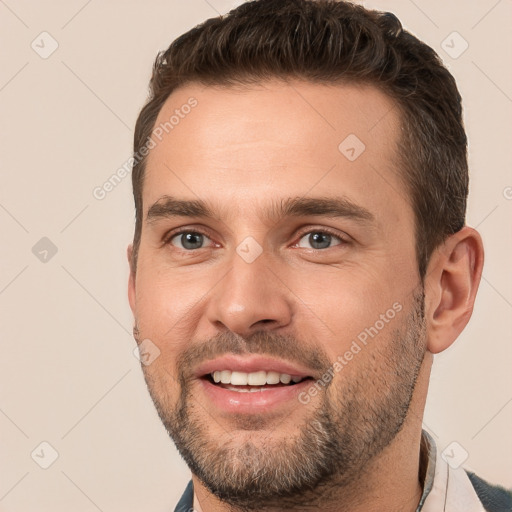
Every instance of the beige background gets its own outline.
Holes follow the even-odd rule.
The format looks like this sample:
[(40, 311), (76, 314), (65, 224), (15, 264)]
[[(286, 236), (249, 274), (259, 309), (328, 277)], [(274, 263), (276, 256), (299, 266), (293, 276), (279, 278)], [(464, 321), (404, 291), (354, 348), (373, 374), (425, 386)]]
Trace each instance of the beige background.
[[(146, 95), (151, 66), (157, 52), (190, 27), (239, 3), (219, 0), (159, 1), (77, 0), (37, 2), (26, 0), (0, 0), (0, 175), (0, 327), (2, 348), (0, 362), (0, 511), (171, 511), (190, 476), (160, 423), (147, 392), (138, 362), (133, 354), (132, 320), (126, 296), (128, 268), (124, 252), (132, 234), (134, 214), (129, 176), (101, 201), (92, 195), (130, 156), (134, 122)], [(486, 248), (486, 264), (473, 318), (455, 345), (436, 359), (424, 424), (442, 449), (456, 441), (455, 456), (469, 455), (464, 465), (491, 481), (512, 487), (512, 377), (511, 373), (512, 263), (512, 158), (511, 147), (512, 92), (511, 43), (512, 1), (374, 0), (363, 4), (396, 13), (406, 27), (437, 50), (456, 76), (463, 96), (470, 143), (471, 183), (468, 223), (481, 231)], [(470, 46), (457, 58), (450, 57), (440, 45), (456, 30)], [(59, 251), (43, 263), (31, 249), (43, 237), (49, 238)], [(45, 440), (59, 453), (56, 461), (45, 470), (36, 463), (50, 462), (51, 449), (39, 444)], [(58, 49), (45, 60), (39, 55), (52, 48), (50, 36), (38, 36), (45, 30), (58, 42)], [(464, 41), (450, 36), (451, 53), (461, 50)]]

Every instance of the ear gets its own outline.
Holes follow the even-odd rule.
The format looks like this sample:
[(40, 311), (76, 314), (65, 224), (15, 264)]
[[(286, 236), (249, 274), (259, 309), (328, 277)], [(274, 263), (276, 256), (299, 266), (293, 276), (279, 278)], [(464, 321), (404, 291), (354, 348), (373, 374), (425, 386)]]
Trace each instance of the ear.
[(428, 339), (427, 349), (432, 353), (438, 353), (449, 347), (460, 334), (470, 319), (483, 268), (484, 254), (483, 244), (479, 233), (473, 228), (466, 226), (451, 236), (439, 247), (432, 254), (425, 279), (425, 292), (426, 316)]
[(133, 244), (129, 244), (127, 248), (127, 255), (128, 261), (130, 268), (130, 272), (128, 284), (128, 296), (130, 307), (134, 316), (135, 316), (135, 270), (133, 266), (132, 256), (133, 252)]

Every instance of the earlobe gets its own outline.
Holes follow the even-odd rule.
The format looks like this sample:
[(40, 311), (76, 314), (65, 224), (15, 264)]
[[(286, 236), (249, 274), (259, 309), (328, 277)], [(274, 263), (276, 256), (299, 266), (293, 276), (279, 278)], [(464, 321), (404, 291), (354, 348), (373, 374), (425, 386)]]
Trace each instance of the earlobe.
[(440, 247), (435, 250), (430, 262), (425, 284), (427, 325), (428, 339), (428, 350), (433, 353), (438, 353), (449, 347), (456, 339), (467, 324), (471, 316), (482, 272), (484, 256), (483, 244), (479, 233), (472, 228), (466, 226), (456, 233), (450, 236)]

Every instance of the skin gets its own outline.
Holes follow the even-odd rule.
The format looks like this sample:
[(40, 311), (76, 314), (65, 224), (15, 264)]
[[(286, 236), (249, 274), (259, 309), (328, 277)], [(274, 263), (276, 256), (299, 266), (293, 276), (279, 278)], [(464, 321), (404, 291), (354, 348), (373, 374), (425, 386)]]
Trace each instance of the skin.
[[(398, 328), (412, 310), (413, 296), (420, 285), (414, 246), (414, 217), (409, 198), (398, 177), (395, 145), (400, 131), (398, 113), (390, 99), (374, 87), (350, 85), (328, 86), (296, 81), (286, 84), (277, 80), (244, 88), (218, 88), (189, 84), (174, 92), (165, 104), (155, 125), (165, 121), (193, 95), (199, 104), (150, 151), (143, 191), (144, 218), (137, 268), (131, 268), (128, 291), (130, 305), (139, 329), (138, 340), (149, 339), (160, 349), (160, 357), (143, 369), (151, 392), (169, 412), (176, 409), (181, 391), (178, 362), (187, 349), (227, 332), (246, 338), (260, 331), (294, 337), (302, 348), (318, 349), (332, 362), (349, 349), (352, 341), (398, 301), (404, 311), (342, 370), (336, 373), (326, 395), (341, 396), (348, 383), (370, 366), (376, 382), (386, 381), (386, 364), (379, 364), (379, 356), (393, 344), (393, 328)], [(471, 315), (483, 265), (483, 246), (478, 232), (467, 226), (447, 239), (431, 256), (425, 281), (424, 355), (405, 422), (391, 442), (368, 461), (353, 482), (324, 490), (311, 510), (321, 506), (324, 511), (415, 510), (422, 492), (418, 476), (421, 427), (433, 355), (449, 347), (464, 328)], [(198, 382), (190, 381), (195, 418), (202, 423), (207, 438), (239, 448), (249, 441), (260, 447), (296, 436), (322, 402), (322, 392), (306, 405), (295, 403), (251, 428), (239, 418), (218, 410), (206, 397)], [(376, 220), (371, 226), (351, 219), (322, 216), (267, 218), (269, 204), (290, 197), (332, 197), (341, 195), (370, 211)], [(215, 219), (177, 217), (146, 221), (147, 209), (166, 194), (181, 199), (208, 201)], [(180, 236), (165, 244), (161, 241), (172, 231), (182, 227), (206, 230), (205, 248), (187, 251), (179, 246)], [(196, 507), (205, 512), (233, 510), (193, 475)], [(328, 228), (347, 241), (317, 250), (308, 245), (308, 233)], [(366, 145), (365, 151), (352, 163), (337, 148), (349, 134), (356, 134)], [(236, 252), (237, 246), (249, 235), (262, 247), (262, 254), (249, 265)], [(378, 396), (378, 388), (369, 384), (363, 398), (370, 403)], [(286, 510), (307, 510), (289, 504)], [(264, 510), (284, 510), (276, 506)], [(133, 248), (128, 246), (129, 262)]]

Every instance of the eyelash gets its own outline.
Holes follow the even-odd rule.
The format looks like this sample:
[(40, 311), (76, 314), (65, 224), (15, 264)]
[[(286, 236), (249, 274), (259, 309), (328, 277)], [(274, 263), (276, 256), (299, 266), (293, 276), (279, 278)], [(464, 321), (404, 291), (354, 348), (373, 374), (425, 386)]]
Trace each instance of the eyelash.
[[(298, 234), (298, 240), (297, 245), (302, 238), (306, 235), (313, 233), (321, 233), (330, 235), (335, 238), (339, 239), (340, 243), (339, 245), (345, 245), (350, 243), (348, 237), (341, 235), (337, 232), (328, 228), (321, 228), (319, 229), (309, 229), (305, 231)], [(327, 249), (310, 249), (316, 251), (324, 251)]]
[[(337, 232), (328, 228), (318, 228), (316, 229), (311, 229), (298, 233), (298, 240), (294, 246), (296, 246), (304, 236), (313, 233), (319, 233), (328, 234), (340, 240), (340, 245), (345, 245), (350, 243), (350, 240), (348, 238), (341, 235)], [(172, 239), (177, 236), (181, 234), (188, 233), (197, 233), (207, 237), (211, 239), (210, 235), (204, 230), (199, 228), (194, 229), (186, 228), (180, 228), (179, 230), (173, 231), (165, 236), (163, 240), (164, 245), (170, 245)], [(310, 249), (316, 251), (324, 251), (327, 249)], [(184, 251), (187, 252), (191, 252), (195, 249)], [(205, 249), (205, 247), (195, 250)]]
[[(172, 239), (177, 236), (181, 234), (188, 233), (197, 233), (207, 237), (211, 239), (211, 237), (208, 233), (203, 230), (199, 228), (194, 229), (186, 228), (181, 228), (179, 229), (171, 232), (166, 235), (165, 236), (163, 240), (164, 245), (169, 245)], [(190, 250), (186, 252), (192, 252)]]

